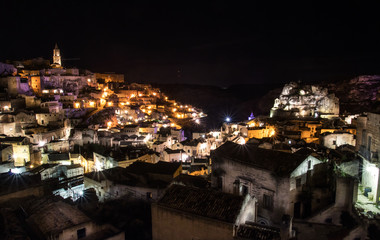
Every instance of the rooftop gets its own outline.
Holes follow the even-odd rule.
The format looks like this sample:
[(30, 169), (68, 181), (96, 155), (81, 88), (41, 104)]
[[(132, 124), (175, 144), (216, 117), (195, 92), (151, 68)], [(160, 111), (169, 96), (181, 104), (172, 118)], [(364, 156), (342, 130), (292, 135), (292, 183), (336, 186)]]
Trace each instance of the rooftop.
[(152, 173), (161, 174), (165, 174), (172, 175), (180, 168), (181, 164), (179, 163), (166, 162), (160, 161), (155, 164), (139, 161), (137, 161), (133, 163), (133, 164), (126, 168), (126, 171), (131, 173), (140, 174)]
[(241, 209), (244, 198), (241, 196), (225, 193), (217, 191), (173, 184), (167, 189), (165, 193), (157, 203), (157, 205), (177, 210), (188, 213), (197, 215), (222, 221), (230, 223), (234, 223)]
[(237, 239), (246, 239), (265, 240), (279, 240), (281, 239), (280, 234), (280, 229), (255, 223), (249, 223), (249, 225), (244, 224), (239, 226), (236, 233), (237, 237)]
[(175, 179), (174, 177), (173, 182), (187, 186), (202, 188), (205, 188), (209, 186), (210, 185), (208, 181), (203, 177), (198, 176), (194, 176), (186, 174), (179, 174)]
[(1, 136), (0, 139), (0, 143), (4, 143), (2, 142), (9, 143), (17, 143), (21, 142), (25, 140), (25, 137), (5, 137)]
[(86, 215), (76, 208), (68, 204), (61, 201), (42, 204), (31, 213), (27, 221), (34, 225), (38, 226), (39, 230), (45, 235), (53, 235), (62, 232), (62, 230), (90, 221), (90, 219)]
[(48, 159), (48, 161), (58, 161), (69, 160), (70, 158), (69, 153), (51, 153), (53, 154), (49, 154)]
[(35, 174), (40, 173), (45, 170), (53, 167), (58, 166), (58, 164), (43, 164), (34, 168), (29, 171), (30, 173), (34, 173)]
[(214, 151), (216, 157), (215, 161), (223, 161), (220, 159), (227, 159), (256, 167), (267, 170), (273, 172), (278, 176), (283, 177), (289, 176), (291, 172), (299, 166), (309, 155), (307, 154), (303, 154), (289, 153), (281, 151), (270, 150), (256, 147), (252, 144), (248, 143), (242, 145), (231, 142), (226, 142), (221, 146)]
[(167, 149), (163, 150), (169, 154), (184, 153), (185, 153), (185, 151), (181, 149), (179, 149), (173, 150), (169, 148), (165, 148)]

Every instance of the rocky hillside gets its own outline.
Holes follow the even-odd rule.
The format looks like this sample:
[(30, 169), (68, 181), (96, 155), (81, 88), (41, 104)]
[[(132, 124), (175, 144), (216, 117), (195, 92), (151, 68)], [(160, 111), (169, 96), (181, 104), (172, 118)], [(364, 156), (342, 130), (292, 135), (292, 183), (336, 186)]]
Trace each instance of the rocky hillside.
[[(265, 114), (269, 114), (269, 110), (273, 103), (277, 90), (269, 97), (264, 95), (274, 89), (281, 87), (281, 85), (265, 84), (257, 84), (233, 85), (228, 88), (222, 88), (214, 86), (196, 85), (172, 84), (151, 84), (155, 87), (157, 87), (171, 98), (176, 100), (184, 104), (190, 104), (203, 110), (208, 116), (204, 124), (208, 129), (219, 128), (224, 120), (227, 116), (231, 117), (232, 121), (239, 121), (247, 119), (252, 111), (254, 115)], [(264, 97), (264, 101), (259, 100)]]
[(374, 75), (372, 76), (360, 76), (353, 79), (340, 81), (336, 83), (324, 83), (329, 90), (329, 91), (334, 92), (339, 99), (340, 103), (340, 113), (359, 113), (369, 111), (380, 111), (379, 101), (380, 81), (380, 76)]
[[(185, 104), (191, 104), (202, 109), (208, 116), (203, 125), (209, 129), (220, 127), (226, 116), (230, 116), (233, 121), (240, 121), (246, 119), (252, 111), (255, 116), (262, 115), (268, 115), (274, 103), (275, 98), (279, 97), (284, 84), (255, 84), (233, 85), (228, 88), (222, 88), (214, 86), (174, 84), (151, 84), (155, 87), (159, 88), (171, 98)], [(330, 93), (334, 93), (339, 98), (340, 104), (340, 113), (359, 113), (367, 111), (380, 111), (380, 76), (360, 76), (353, 79), (349, 79), (335, 82), (321, 82), (320, 86), (328, 88)]]
[(0, 62), (0, 76), (7, 76), (12, 75), (17, 71), (15, 67), (13, 65), (9, 64), (7, 64)]

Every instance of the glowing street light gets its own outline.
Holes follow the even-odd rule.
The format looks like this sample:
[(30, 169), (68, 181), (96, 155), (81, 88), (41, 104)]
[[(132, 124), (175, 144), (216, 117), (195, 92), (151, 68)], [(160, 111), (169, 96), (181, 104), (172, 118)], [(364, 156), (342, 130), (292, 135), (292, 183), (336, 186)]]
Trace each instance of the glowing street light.
[(230, 122), (231, 120), (231, 118), (230, 117), (226, 117), (225, 121), (226, 119), (226, 122)]

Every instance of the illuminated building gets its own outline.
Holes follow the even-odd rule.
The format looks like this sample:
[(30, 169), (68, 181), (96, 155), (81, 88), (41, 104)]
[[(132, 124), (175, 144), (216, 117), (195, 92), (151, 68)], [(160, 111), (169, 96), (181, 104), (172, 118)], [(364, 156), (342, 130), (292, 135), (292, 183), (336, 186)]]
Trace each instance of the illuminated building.
[(356, 148), (358, 150), (359, 154), (363, 161), (363, 165), (361, 167), (362, 174), (361, 185), (360, 183), (358, 194), (364, 196), (364, 199), (367, 199), (371, 202), (376, 204), (380, 203), (380, 172), (379, 168), (380, 150), (380, 130), (379, 126), (380, 118), (380, 113), (368, 113), (365, 115), (359, 116), (357, 119), (357, 125)]
[(53, 51), (53, 65), (56, 67), (61, 67), (62, 65), (60, 51), (60, 49), (59, 49), (57, 44), (55, 44), (55, 47)]
[(30, 86), (35, 94), (37, 95), (41, 95), (42, 91), (41, 80), (41, 76), (31, 76), (30, 79)]
[(94, 76), (95, 79), (100, 79), (104, 80), (105, 83), (124, 83), (124, 74), (108, 73), (95, 73)]

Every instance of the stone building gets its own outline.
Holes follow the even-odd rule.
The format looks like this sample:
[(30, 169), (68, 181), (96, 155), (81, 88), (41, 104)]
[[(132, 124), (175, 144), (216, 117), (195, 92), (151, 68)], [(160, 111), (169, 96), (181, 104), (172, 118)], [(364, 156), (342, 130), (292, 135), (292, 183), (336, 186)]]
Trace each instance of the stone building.
[(53, 112), (55, 113), (36, 113), (36, 116), (37, 124), (42, 126), (55, 125), (59, 125), (63, 124), (64, 116), (62, 112), (57, 112), (59, 113)]
[(245, 239), (243, 232), (247, 232), (247, 228), (252, 229), (250, 239), (280, 239), (280, 230), (274, 228), (270, 229), (265, 226), (256, 224), (257, 214), (257, 200), (249, 195), (241, 196), (211, 190), (173, 184), (157, 202), (152, 204), (152, 234), (154, 240), (175, 239), (193, 240), (194, 239)]
[(173, 150), (169, 148), (165, 148), (162, 155), (163, 157), (163, 161), (168, 162), (179, 161), (183, 161), (187, 160), (188, 156), (185, 151), (181, 149)]
[(28, 138), (24, 137), (0, 137), (0, 144), (3, 145), (12, 145), (12, 149), (13, 153), (12, 157), (14, 164), (15, 167), (19, 167), (23, 166), (30, 161), (31, 161), (31, 148), (29, 144)]
[(320, 135), (320, 144), (324, 146), (331, 149), (335, 149), (343, 145), (348, 145), (355, 146), (356, 144), (355, 134), (354, 136), (353, 134), (346, 132), (342, 132), (330, 133), (326, 132), (326, 133)]
[(21, 91), (20, 84), (20, 76), (10, 76), (6, 77), (0, 78), (0, 87), (4, 89), (7, 89), (7, 92), (8, 96), (15, 97), (20, 93), (24, 93)]
[(126, 196), (144, 200), (155, 200), (160, 196), (171, 181), (181, 173), (182, 169), (180, 164), (176, 163), (159, 162), (155, 164), (143, 162), (135, 162), (127, 168), (117, 167), (111, 168), (101, 171), (86, 173), (84, 176), (84, 185), (86, 189), (90, 188), (94, 188), (100, 201), (124, 197)]
[(108, 73), (95, 73), (95, 78), (97, 81), (100, 80), (104, 81), (104, 83), (114, 82), (115, 83), (124, 83), (124, 74)]
[(58, 113), (62, 111), (62, 103), (61, 103), (57, 101), (51, 101), (47, 102), (40, 103), (42, 104), (40, 105), (42, 109), (46, 109), (50, 112), (48, 113)]
[(98, 225), (78, 209), (71, 205), (62, 201), (54, 201), (40, 200), (28, 205), (24, 204), (24, 208), (28, 215), (26, 221), (27, 225), (34, 231), (35, 235), (40, 239), (79, 239), (83, 238), (90, 239), (112, 239), (116, 240), (125, 238), (125, 234), (109, 224)]
[(380, 140), (380, 113), (368, 113), (365, 115), (360, 116), (357, 118), (357, 122), (356, 150), (358, 150), (359, 154), (362, 158), (363, 162), (361, 172), (362, 170), (361, 188), (363, 192), (367, 187), (367, 196), (372, 202), (376, 203), (380, 202), (379, 166)]
[(263, 224), (270, 225), (279, 225), (282, 216), (286, 214), (292, 216), (298, 214), (301, 203), (296, 200), (299, 188), (307, 182), (307, 178), (311, 175), (315, 165), (322, 162), (309, 154), (295, 154), (259, 148), (249, 143), (242, 145), (230, 142), (227, 142), (213, 152), (211, 156), (212, 162), (212, 186), (217, 188), (225, 192), (240, 195), (250, 194), (258, 199), (258, 221)]
[(8, 145), (4, 144), (5, 145), (0, 145), (0, 163), (4, 162), (8, 162), (12, 161), (13, 153), (13, 149), (12, 145)]

